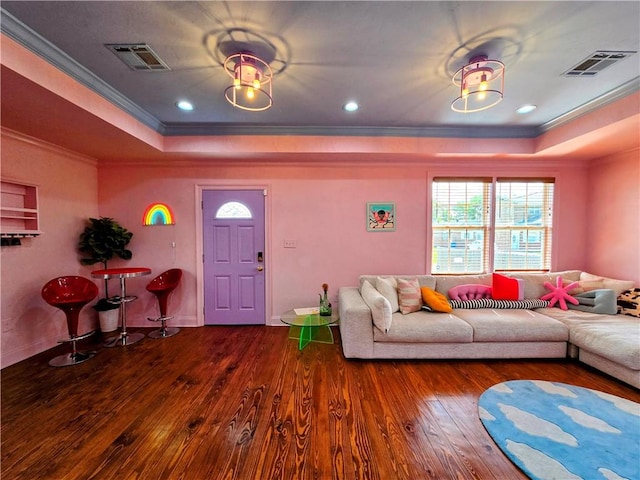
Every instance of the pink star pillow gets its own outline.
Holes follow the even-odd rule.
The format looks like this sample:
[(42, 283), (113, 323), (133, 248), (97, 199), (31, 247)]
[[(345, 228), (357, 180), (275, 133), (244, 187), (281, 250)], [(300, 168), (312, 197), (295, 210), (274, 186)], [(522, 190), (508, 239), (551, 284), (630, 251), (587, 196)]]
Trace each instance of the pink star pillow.
[(560, 308), (564, 310), (568, 309), (566, 302), (569, 302), (575, 305), (579, 304), (578, 300), (568, 294), (568, 290), (569, 292), (580, 284), (577, 282), (572, 282), (563, 287), (563, 278), (559, 275), (556, 280), (556, 284), (555, 288), (550, 282), (544, 282), (544, 287), (551, 291), (547, 294), (546, 294), (541, 297), (542, 300), (550, 300), (549, 307), (553, 307), (557, 303), (559, 303)]

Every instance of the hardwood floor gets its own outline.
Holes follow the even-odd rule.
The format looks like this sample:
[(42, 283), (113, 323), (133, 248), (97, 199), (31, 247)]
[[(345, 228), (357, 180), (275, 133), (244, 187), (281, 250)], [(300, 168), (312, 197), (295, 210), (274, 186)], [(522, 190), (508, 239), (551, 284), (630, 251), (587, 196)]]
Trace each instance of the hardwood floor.
[(100, 348), (95, 358), (83, 364), (64, 368), (49, 367), (47, 361), (61, 351), (61, 346), (2, 370), (1, 479), (174, 479), (197, 480), (222, 479), (380, 479), (522, 479), (526, 478), (498, 449), (484, 429), (477, 415), (478, 396), (493, 384), (512, 379), (540, 379), (570, 383), (640, 401), (639, 391), (574, 361), (347, 361), (342, 355), (337, 329), (335, 345), (313, 344), (298, 352), (297, 343), (288, 339), (286, 327), (244, 327), (207, 327), (184, 329), (176, 336), (161, 340), (146, 339), (127, 348)]

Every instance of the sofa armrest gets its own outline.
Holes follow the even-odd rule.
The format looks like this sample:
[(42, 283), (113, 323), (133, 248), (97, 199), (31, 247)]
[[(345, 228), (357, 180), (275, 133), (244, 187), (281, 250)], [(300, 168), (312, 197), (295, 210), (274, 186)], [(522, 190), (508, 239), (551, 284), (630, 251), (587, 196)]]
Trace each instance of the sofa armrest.
[(340, 316), (339, 325), (342, 346), (344, 354), (346, 358), (373, 358), (373, 329), (374, 327), (370, 308), (364, 301), (357, 287), (341, 287), (338, 294), (339, 298), (339, 312)]

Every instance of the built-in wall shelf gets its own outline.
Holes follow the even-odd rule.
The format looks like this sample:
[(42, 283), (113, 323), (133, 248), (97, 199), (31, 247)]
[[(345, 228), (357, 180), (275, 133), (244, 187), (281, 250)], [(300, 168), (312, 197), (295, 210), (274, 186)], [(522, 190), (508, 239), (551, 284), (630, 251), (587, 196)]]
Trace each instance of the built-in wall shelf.
[[(17, 181), (2, 179), (0, 189), (0, 237), (3, 239), (17, 239), (27, 237), (35, 237), (42, 233), (39, 228), (38, 187), (34, 185), (27, 184)], [(20, 242), (13, 242), (14, 246)], [(8, 243), (3, 241), (3, 246)]]

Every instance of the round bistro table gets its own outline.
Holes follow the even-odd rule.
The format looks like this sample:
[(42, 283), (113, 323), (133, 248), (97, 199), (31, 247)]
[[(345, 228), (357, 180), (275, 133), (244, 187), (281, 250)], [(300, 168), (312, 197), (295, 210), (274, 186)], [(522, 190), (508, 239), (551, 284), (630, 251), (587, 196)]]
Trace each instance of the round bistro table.
[(126, 327), (126, 303), (135, 300), (137, 296), (126, 296), (126, 279), (148, 275), (151, 273), (151, 269), (144, 267), (128, 267), (126, 268), (113, 268), (96, 270), (91, 273), (92, 277), (97, 278), (101, 278), (107, 280), (113, 278), (119, 278), (121, 292), (120, 296), (112, 297), (108, 299), (109, 302), (119, 304), (121, 324), (121, 330), (119, 335), (106, 340), (104, 347), (124, 346), (133, 344), (143, 339), (145, 335), (141, 333), (128, 334)]

